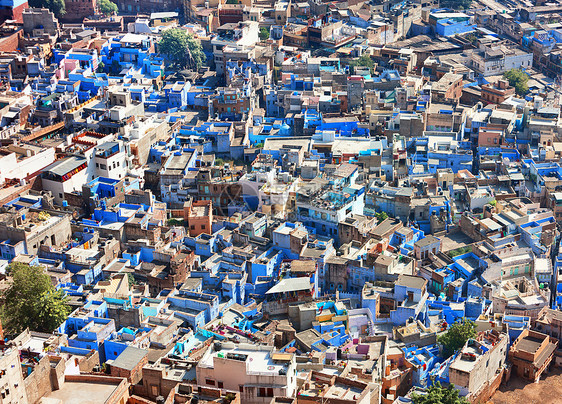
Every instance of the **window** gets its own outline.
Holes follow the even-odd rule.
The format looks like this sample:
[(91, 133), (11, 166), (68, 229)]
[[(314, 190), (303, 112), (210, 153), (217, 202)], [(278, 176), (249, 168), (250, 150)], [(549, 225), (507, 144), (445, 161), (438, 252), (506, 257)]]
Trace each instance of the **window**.
[(206, 379), (206, 383), (207, 385), (211, 385), (213, 386), (215, 385), (215, 381), (212, 379)]
[(219, 381), (217, 383), (217, 387), (221, 389), (223, 388), (223, 382)]
[(239, 392), (243, 393), (244, 391), (244, 386), (243, 385), (239, 385)]

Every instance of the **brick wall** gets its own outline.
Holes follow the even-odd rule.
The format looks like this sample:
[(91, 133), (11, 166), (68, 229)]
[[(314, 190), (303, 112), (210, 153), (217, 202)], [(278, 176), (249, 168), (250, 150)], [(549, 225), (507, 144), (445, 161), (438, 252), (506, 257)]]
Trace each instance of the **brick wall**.
[(95, 0), (90, 0), (88, 1), (75, 2), (71, 1), (65, 1), (66, 13), (63, 18), (66, 21), (82, 21), (83, 18), (92, 16), (95, 14), (96, 2)]
[(494, 394), (499, 387), (502, 381), (504, 374), (505, 370), (501, 369), (503, 370), (497, 374), (496, 378), (491, 381), (489, 381), (487, 385), (479, 392), (477, 396), (471, 398), (471, 402), (478, 403), (482, 402), (483, 403), (488, 401)]
[(91, 352), (84, 357), (79, 361), (79, 368), (81, 372), (91, 372), (95, 366), (100, 364), (99, 355), (98, 351), (92, 350)]
[(148, 352), (145, 356), (131, 371), (113, 366), (111, 366), (111, 376), (127, 378), (130, 383), (136, 385), (142, 378), (142, 369), (148, 362)]
[(35, 403), (42, 397), (53, 391), (51, 380), (51, 368), (49, 358), (48, 356), (44, 356), (35, 367), (34, 371), (26, 378), (24, 382), (27, 393), (28, 401), (30, 403)]
[(0, 39), (0, 51), (3, 52), (12, 52), (16, 51), (19, 46), (19, 42), (20, 38), (23, 32), (24, 31), (20, 30), (13, 34), (4, 38)]

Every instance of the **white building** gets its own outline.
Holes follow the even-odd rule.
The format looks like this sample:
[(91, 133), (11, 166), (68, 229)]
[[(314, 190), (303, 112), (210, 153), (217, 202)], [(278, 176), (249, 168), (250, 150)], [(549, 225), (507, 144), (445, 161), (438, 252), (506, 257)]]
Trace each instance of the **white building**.
[(295, 393), (297, 387), (296, 380), (296, 362), (293, 354), (275, 352), (274, 347), (246, 344), (235, 344), (230, 342), (212, 344), (197, 365), (196, 372), (198, 385), (219, 388), (227, 391), (240, 392), (242, 402), (248, 404), (270, 404), (272, 397), (292, 397)]
[(226, 61), (224, 57), (224, 53), (235, 53), (239, 52), (243, 53), (250, 52), (254, 45), (259, 42), (259, 23), (254, 21), (245, 21), (237, 23), (228, 23), (218, 28), (218, 36), (212, 39), (211, 43), (213, 47), (213, 52), (216, 68), (217, 75), (224, 75), (225, 71), (225, 65)]
[(532, 67), (533, 59), (533, 53), (524, 51), (516, 47), (508, 47), (504, 45), (493, 45), (484, 47), (471, 53), (470, 58), (471, 64), (474, 70), (480, 73), (484, 76), (500, 75), (511, 69), (528, 69)]
[(11, 144), (2, 149), (2, 157), (0, 157), (0, 183), (3, 183), (5, 179), (22, 179), (42, 169), (55, 161), (55, 148), (49, 147), (44, 147), (26, 144), (16, 145)]
[(42, 174), (42, 186), (44, 190), (51, 191), (53, 195), (55, 203), (61, 204), (64, 199), (64, 194), (82, 190), (82, 185), (88, 182), (88, 160), (82, 157), (74, 156), (65, 159), (57, 161), (45, 168)]
[(125, 177), (127, 173), (127, 156), (122, 142), (111, 141), (103, 143), (95, 147), (93, 162), (95, 165), (95, 172), (97, 177), (102, 177), (114, 179), (121, 179)]

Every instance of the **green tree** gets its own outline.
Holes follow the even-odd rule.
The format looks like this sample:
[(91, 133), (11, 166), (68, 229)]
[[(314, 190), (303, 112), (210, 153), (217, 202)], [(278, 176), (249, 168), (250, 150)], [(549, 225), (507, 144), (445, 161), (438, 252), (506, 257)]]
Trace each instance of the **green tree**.
[(469, 245), (470, 246), (466, 246), (455, 249), (448, 251), (448, 255), (452, 258), (456, 256), (464, 254), (472, 251), (472, 247)]
[(121, 65), (116, 59), (112, 60), (111, 69), (112, 72), (116, 74), (118, 74), (121, 70)]
[(270, 34), (269, 30), (265, 27), (261, 27), (259, 32), (259, 36), (260, 40), (266, 40), (269, 38)]
[(227, 4), (237, 4), (239, 3), (238, 0), (227, 0), (226, 3)]
[(168, 226), (182, 226), (184, 225), (184, 221), (180, 219), (172, 218), (170, 220), (169, 218), (167, 222)]
[(65, 0), (29, 0), (28, 3), (30, 7), (37, 8), (46, 8), (53, 12), (56, 17), (62, 17), (65, 13)]
[(128, 281), (129, 285), (137, 285), (137, 282), (135, 278), (133, 273), (129, 272), (127, 273)]
[(447, 331), (439, 337), (438, 341), (443, 345), (443, 356), (448, 359), (456, 351), (464, 346), (468, 339), (476, 337), (476, 324), (469, 319), (463, 318), (462, 320), (451, 325)]
[(191, 35), (181, 28), (173, 28), (164, 32), (158, 46), (160, 53), (166, 55), (169, 61), (181, 67), (199, 68), (202, 66), (204, 59), (204, 54), (202, 48), (201, 43)]
[(363, 54), (362, 56), (357, 59), (353, 60), (350, 62), (350, 66), (353, 67), (353, 71), (355, 71), (355, 67), (361, 66), (362, 67), (367, 67), (369, 68), (371, 73), (373, 73), (374, 69), (374, 63), (369, 54)]
[(524, 72), (522, 70), (513, 68), (503, 74), (504, 78), (508, 80), (510, 85), (514, 87), (517, 94), (522, 96), (528, 92), (528, 82), (529, 76)]
[(472, 0), (441, 0), (440, 3), (440, 7), (447, 8), (449, 8), (459, 10), (463, 10), (467, 9), (471, 6), (472, 2)]
[(16, 263), (12, 263), (7, 270), (12, 277), (12, 283), (2, 294), (2, 316), (3, 324), (8, 333), (19, 333), (27, 328), (36, 331), (51, 333), (65, 320), (72, 310), (67, 303), (66, 295), (60, 290), (56, 290), (53, 285), (49, 276), (39, 267)]
[(118, 8), (116, 4), (109, 0), (98, 0), (98, 4), (100, 12), (105, 15), (110, 15), (117, 12)]
[(377, 218), (378, 223), (380, 223), (387, 219), (388, 218), (388, 214), (385, 212), (381, 212), (379, 213), (375, 213), (375, 217)]
[(99, 73), (103, 73), (105, 68), (105, 64), (104, 63), (100, 61), (98, 65), (97, 72)]
[(414, 404), (470, 404), (464, 397), (459, 397), (459, 391), (455, 389), (451, 383), (447, 388), (442, 387), (440, 383), (437, 382), (427, 389), (427, 394), (412, 393), (412, 400)]
[(475, 46), (476, 46), (478, 40), (477, 36), (471, 33), (466, 36), (465, 39)]

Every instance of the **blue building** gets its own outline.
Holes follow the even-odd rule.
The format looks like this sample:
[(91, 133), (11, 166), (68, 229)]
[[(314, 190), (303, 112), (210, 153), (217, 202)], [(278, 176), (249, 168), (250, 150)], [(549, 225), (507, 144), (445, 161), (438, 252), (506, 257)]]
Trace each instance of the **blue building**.
[(167, 297), (167, 301), (175, 312), (177, 317), (183, 320), (194, 329), (199, 328), (218, 317), (219, 311), (219, 297), (211, 294), (186, 291), (179, 291), (178, 293)]
[(476, 25), (470, 23), (469, 18), (471, 18), (467, 16), (465, 17), (458, 17), (446, 18), (438, 20), (435, 27), (436, 33), (441, 36), (451, 36), (475, 31)]

